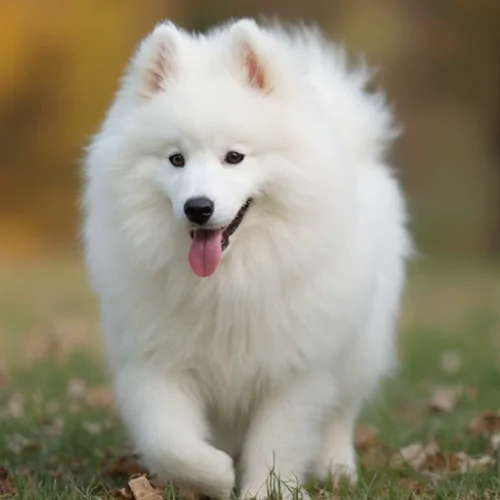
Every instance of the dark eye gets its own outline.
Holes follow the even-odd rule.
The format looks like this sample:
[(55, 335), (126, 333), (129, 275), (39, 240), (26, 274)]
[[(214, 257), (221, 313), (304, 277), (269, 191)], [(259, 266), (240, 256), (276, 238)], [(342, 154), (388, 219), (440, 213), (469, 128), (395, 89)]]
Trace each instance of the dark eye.
[(180, 168), (185, 166), (185, 160), (183, 155), (181, 154), (174, 154), (169, 157), (169, 160), (172, 165), (177, 168)]
[(238, 152), (234, 151), (229, 151), (226, 155), (224, 161), (229, 164), (237, 164), (241, 162), (244, 158), (244, 155)]

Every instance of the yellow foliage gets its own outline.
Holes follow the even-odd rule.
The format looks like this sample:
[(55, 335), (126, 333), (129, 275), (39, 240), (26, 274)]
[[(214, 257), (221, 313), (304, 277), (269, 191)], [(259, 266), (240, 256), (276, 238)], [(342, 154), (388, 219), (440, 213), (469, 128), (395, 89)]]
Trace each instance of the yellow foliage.
[(78, 164), (84, 146), (95, 131), (112, 97), (117, 81), (138, 41), (158, 20), (168, 16), (168, 2), (141, 2), (137, 0), (90, 1), (86, 0), (33, 0), (0, 2), (0, 144), (3, 152), (0, 168), (0, 237), (4, 251), (41, 248), (49, 241), (76, 241), (76, 228), (79, 174)]

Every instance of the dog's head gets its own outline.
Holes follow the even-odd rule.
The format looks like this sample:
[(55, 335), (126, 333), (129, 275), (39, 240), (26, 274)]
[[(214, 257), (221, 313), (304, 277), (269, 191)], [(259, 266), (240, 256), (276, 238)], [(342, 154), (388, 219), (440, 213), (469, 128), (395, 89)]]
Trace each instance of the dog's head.
[[(312, 127), (311, 110), (317, 105), (309, 97), (305, 99), (296, 78), (297, 68), (287, 67), (292, 63), (281, 55), (272, 36), (249, 20), (242, 20), (214, 31), (206, 36), (190, 35), (169, 23), (160, 24), (142, 43), (129, 66), (120, 91), (97, 143), (97, 157), (100, 150), (113, 151), (111, 196), (122, 227), (141, 251), (159, 260), (174, 240), (183, 242), (176, 251), (184, 251), (194, 273), (203, 278), (215, 272), (223, 255), (253, 223), (257, 225), (256, 213), (273, 218), (307, 210), (309, 201), (298, 194), (308, 181), (306, 172), (296, 165), (322, 163), (318, 159), (324, 152), (315, 149), (317, 135), (315, 131), (322, 118)], [(100, 163), (110, 160), (104, 155)]]

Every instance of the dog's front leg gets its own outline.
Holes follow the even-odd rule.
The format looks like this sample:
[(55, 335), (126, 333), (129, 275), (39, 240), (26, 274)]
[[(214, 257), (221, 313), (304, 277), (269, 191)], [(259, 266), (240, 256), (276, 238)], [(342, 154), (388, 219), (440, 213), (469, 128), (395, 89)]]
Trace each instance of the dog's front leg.
[(203, 414), (203, 404), (188, 380), (181, 378), (169, 377), (147, 368), (128, 368), (118, 375), (116, 385), (119, 406), (138, 450), (143, 455), (146, 466), (160, 477), (190, 486), (207, 495), (219, 498), (226, 498), (230, 496), (235, 480), (234, 466), (231, 458), (226, 454), (209, 445), (206, 441), (208, 430)]
[(324, 417), (332, 403), (334, 395), (334, 384), (327, 375), (314, 374), (295, 381), (286, 388), (263, 400), (251, 424), (241, 457), (242, 479), (241, 492), (243, 498), (265, 498), (279, 489), (284, 498), (293, 498), (298, 493), (303, 496), (308, 496), (300, 488), (320, 448), (321, 442), (321, 428)]

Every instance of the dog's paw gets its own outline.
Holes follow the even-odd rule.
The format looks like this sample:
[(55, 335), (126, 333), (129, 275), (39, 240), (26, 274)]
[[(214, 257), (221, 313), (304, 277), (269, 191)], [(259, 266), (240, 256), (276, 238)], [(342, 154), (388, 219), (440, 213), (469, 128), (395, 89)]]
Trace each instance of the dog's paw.
[(357, 469), (355, 464), (345, 464), (335, 463), (330, 466), (328, 473), (329, 477), (333, 480), (333, 484), (337, 484), (343, 480), (346, 480), (350, 484), (354, 486), (357, 483), (358, 479)]
[(234, 464), (232, 458), (224, 452), (217, 450), (216, 449), (211, 463), (211, 467), (205, 481), (206, 485), (205, 494), (211, 497), (223, 499), (229, 499), (231, 496), (233, 488), (235, 484), (235, 475)]
[(235, 473), (233, 461), (231, 457), (225, 453), (214, 448), (205, 449), (205, 453), (199, 455), (192, 460), (188, 465), (190, 470), (186, 472), (185, 476), (187, 483), (193, 486), (202, 493), (207, 496), (220, 499), (229, 499), (235, 484)]
[(327, 455), (322, 457), (316, 466), (316, 475), (322, 479), (331, 479), (334, 484), (338, 484), (342, 479), (347, 480), (350, 484), (355, 485), (358, 479), (354, 449), (350, 448), (345, 450), (339, 449), (333, 450)]
[(232, 458), (227, 454), (200, 441), (190, 446), (186, 445), (180, 448), (156, 451), (153, 460), (150, 454), (149, 468), (151, 472), (156, 473), (161, 477), (210, 497), (221, 499), (230, 499), (235, 482), (235, 472)]

